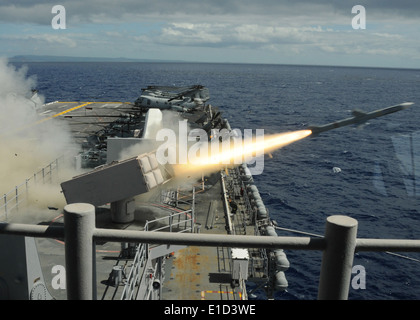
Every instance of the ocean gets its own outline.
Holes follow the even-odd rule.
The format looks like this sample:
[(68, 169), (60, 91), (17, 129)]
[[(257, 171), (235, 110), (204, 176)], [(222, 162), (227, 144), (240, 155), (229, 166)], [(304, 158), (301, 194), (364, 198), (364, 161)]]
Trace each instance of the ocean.
[[(36, 77), (38, 91), (49, 101), (133, 101), (140, 95), (141, 89), (148, 85), (185, 85), (200, 84), (209, 87), (212, 105), (219, 107), (234, 129), (264, 129), (266, 134), (299, 130), (311, 125), (320, 125), (349, 117), (353, 109), (371, 111), (404, 102), (418, 103), (409, 109), (370, 121), (363, 128), (347, 127), (324, 133), (317, 137), (304, 139), (275, 152), (265, 159), (263, 173), (254, 179), (272, 219), (281, 227), (323, 235), (326, 218), (331, 215), (347, 215), (359, 220), (358, 237), (371, 238), (420, 239), (420, 214), (419, 210), (420, 182), (420, 110), (420, 70), (314, 66), (182, 63), (27, 63), (28, 75)], [(349, 299), (420, 299), (420, 253), (401, 253), (412, 260), (385, 253), (356, 253), (354, 264), (365, 270), (363, 287), (351, 285)], [(275, 299), (293, 300), (316, 299), (322, 254), (318, 251), (286, 251), (291, 266), (286, 275), (289, 285), (287, 291), (276, 294)], [(285, 231), (278, 231), (279, 235), (296, 235)]]

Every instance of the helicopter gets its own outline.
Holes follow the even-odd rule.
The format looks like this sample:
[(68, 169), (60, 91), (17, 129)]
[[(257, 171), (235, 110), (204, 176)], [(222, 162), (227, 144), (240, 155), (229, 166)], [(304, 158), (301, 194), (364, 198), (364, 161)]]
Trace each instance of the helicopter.
[(169, 109), (181, 112), (190, 112), (195, 109), (204, 105), (204, 104), (209, 98), (209, 89), (200, 85), (192, 85), (194, 86), (182, 87), (152, 86), (142, 89), (142, 93), (138, 99), (134, 103), (136, 107), (148, 109), (151, 108), (157, 108), (162, 110)]

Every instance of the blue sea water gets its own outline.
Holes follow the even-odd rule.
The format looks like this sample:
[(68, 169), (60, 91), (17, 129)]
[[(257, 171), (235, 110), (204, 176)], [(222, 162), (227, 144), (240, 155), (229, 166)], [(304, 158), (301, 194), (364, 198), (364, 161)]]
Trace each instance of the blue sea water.
[[(419, 138), (420, 70), (302, 66), (231, 64), (168, 63), (28, 63), (28, 74), (37, 77), (38, 89), (48, 102), (57, 100), (66, 101), (134, 101), (139, 95), (142, 88), (148, 85), (182, 85), (201, 84), (210, 88), (211, 104), (219, 107), (234, 129), (265, 129), (266, 134), (303, 129), (308, 125), (323, 124), (349, 117), (354, 108), (370, 111), (408, 101), (418, 103), (409, 109), (378, 119), (371, 120), (362, 128), (346, 127), (297, 142), (273, 153), (273, 158), (265, 158), (263, 174), (253, 177), (273, 220), (283, 227), (319, 234), (324, 234), (325, 221), (328, 216), (338, 214), (349, 215), (359, 221), (358, 236), (365, 238), (391, 238), (420, 239), (420, 142)], [(362, 265), (366, 272), (365, 289), (350, 288), (349, 299), (420, 299), (420, 263), (385, 253), (356, 253), (354, 265)], [(322, 253), (317, 251), (286, 251), (291, 264), (286, 274), (289, 284), (288, 291), (276, 295), (276, 299), (316, 299)], [(420, 253), (404, 253), (405, 256), (420, 260)], [(278, 235), (294, 235), (279, 230)], [(334, 167), (340, 168), (342, 172), (333, 172)]]

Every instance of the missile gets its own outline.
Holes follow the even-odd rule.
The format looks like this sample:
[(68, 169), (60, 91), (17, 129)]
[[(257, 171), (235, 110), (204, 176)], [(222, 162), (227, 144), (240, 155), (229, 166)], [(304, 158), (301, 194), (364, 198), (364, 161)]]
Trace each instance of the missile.
[(312, 136), (316, 135), (320, 133), (334, 129), (353, 124), (359, 125), (363, 125), (366, 121), (402, 110), (406, 109), (415, 103), (410, 102), (407, 102), (374, 111), (368, 113), (358, 110), (352, 110), (353, 117), (341, 120), (335, 122), (320, 126), (309, 126), (308, 129), (312, 131)]

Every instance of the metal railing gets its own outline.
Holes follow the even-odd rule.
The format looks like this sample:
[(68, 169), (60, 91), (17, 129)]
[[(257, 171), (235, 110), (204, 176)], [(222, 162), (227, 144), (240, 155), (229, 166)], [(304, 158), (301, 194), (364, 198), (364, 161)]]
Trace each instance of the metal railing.
[(132, 264), (133, 266), (130, 271), (125, 285), (121, 296), (121, 300), (132, 300), (136, 292), (136, 288), (138, 284), (141, 280), (146, 269), (149, 249), (149, 245), (145, 243), (140, 243), (137, 248), (135, 257)]
[[(153, 221), (147, 221), (144, 227), (144, 231), (152, 231), (154, 232), (159, 231), (174, 232), (175, 229), (179, 231), (176, 232), (188, 232), (188, 231), (192, 232), (194, 229), (194, 217), (193, 210), (191, 209), (175, 213), (170, 213), (170, 215), (152, 220)], [(162, 223), (162, 226), (154, 229), (153, 230), (151, 226), (156, 223)]]
[[(143, 228), (144, 231), (155, 232), (176, 232), (180, 233), (187, 232), (194, 232), (195, 224), (195, 187), (193, 186), (190, 192), (178, 190), (166, 192), (162, 192), (161, 197), (163, 204), (152, 204), (170, 210), (169, 215), (151, 220), (147, 220)], [(146, 243), (141, 243), (136, 246), (135, 253), (127, 279), (121, 296), (121, 300), (130, 300), (134, 299), (140, 295), (148, 300), (152, 293), (152, 281), (144, 275), (147, 269), (153, 270), (150, 259), (150, 250), (154, 248)], [(181, 210), (177, 207), (180, 203), (188, 205), (192, 209), (186, 210)], [(155, 268), (153, 273), (154, 277), (158, 272)], [(142, 284), (143, 280), (147, 283)]]
[(45, 184), (46, 183), (50, 183), (53, 181), (53, 177), (58, 175), (58, 167), (59, 161), (63, 160), (63, 156), (61, 156), (43, 168), (36, 172), (22, 183), (16, 186), (8, 192), (4, 194), (1, 201), (0, 210), (0, 221), (7, 221), (10, 217), (10, 215), (19, 210), (19, 207), (23, 205), (28, 199), (28, 195), (30, 188), (34, 186), (39, 183)]
[(168, 190), (162, 190), (161, 195), (161, 201), (162, 203), (167, 204), (175, 208), (176, 208), (183, 205), (190, 206), (194, 208), (196, 189), (195, 185), (194, 187), (193, 185), (191, 190), (189, 190), (178, 188), (175, 190), (170, 189)]
[(226, 247), (302, 250), (323, 250), (318, 296), (319, 299), (347, 299), (348, 295), (354, 254), (358, 251), (420, 252), (420, 240), (390, 239), (357, 239), (357, 220), (346, 216), (331, 216), (327, 218), (324, 238), (302, 237), (260, 237), (241, 235), (227, 235), (154, 232), (127, 230), (99, 229), (95, 227), (95, 207), (88, 204), (72, 204), (65, 207), (64, 220), (64, 227), (35, 225), (0, 223), (0, 234), (11, 234), (25, 236), (45, 238), (57, 238), (64, 237), (65, 242), (67, 295), (68, 299), (93, 299), (93, 265), (94, 253), (92, 247), (97, 240), (105, 241), (158, 244), (191, 245), (213, 247), (220, 247), (221, 243)]
[[(148, 243), (140, 243), (137, 247), (130, 271), (127, 277), (125, 285), (121, 296), (121, 300), (130, 300), (134, 299), (140, 288), (139, 284), (144, 277), (143, 277), (146, 270), (150, 263), (149, 258), (149, 250), (150, 248)], [(144, 231), (155, 232), (177, 232), (181, 233), (186, 232), (194, 232), (194, 213), (192, 209), (176, 213), (172, 213), (168, 216), (155, 219), (151, 221), (147, 221), (144, 227)], [(152, 290), (150, 290), (151, 284), (147, 284), (145, 292), (143, 294), (147, 299), (150, 295)], [(153, 229), (151, 226), (156, 223), (163, 223), (163, 226)]]

